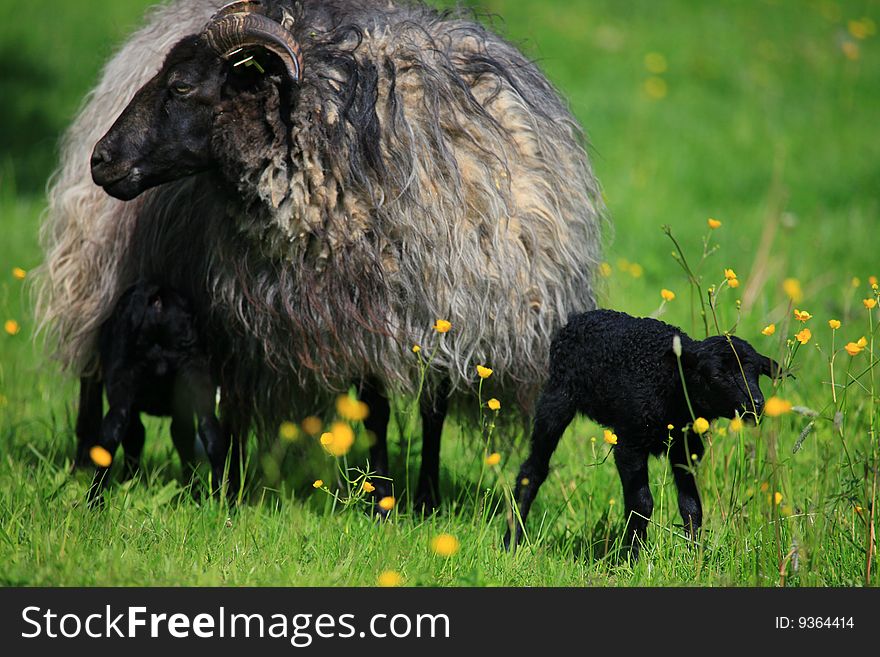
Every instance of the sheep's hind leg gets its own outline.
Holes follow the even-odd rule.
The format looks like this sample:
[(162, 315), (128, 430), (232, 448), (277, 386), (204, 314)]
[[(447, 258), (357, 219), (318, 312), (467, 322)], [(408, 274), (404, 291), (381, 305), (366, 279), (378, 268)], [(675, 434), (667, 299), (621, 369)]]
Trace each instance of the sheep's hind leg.
[(536, 409), (530, 454), (519, 470), (514, 495), (518, 510), (518, 518), (511, 516), (508, 521), (508, 529), (503, 540), (505, 549), (515, 549), (522, 539), (526, 520), (533, 502), (540, 487), (548, 476), (550, 460), (565, 430), (575, 416), (576, 408), (570, 396), (562, 389), (546, 390), (541, 396)]
[(653, 500), (649, 486), (648, 477), (648, 452), (633, 452), (619, 448), (615, 448), (614, 453), (618, 472), (623, 486), (626, 520), (625, 536), (633, 557), (638, 558), (640, 547), (646, 541), (648, 523), (653, 511)]
[[(390, 406), (389, 401), (375, 381), (366, 381), (361, 384), (359, 394), (361, 401), (368, 406), (369, 414), (363, 422), (370, 438), (369, 467), (373, 475), (371, 482), (375, 487), (373, 497), (376, 502), (393, 494), (393, 483), (389, 477), (389, 468), (387, 444), (387, 431), (390, 418)], [(384, 517), (389, 513), (375, 505), (375, 512), (379, 515)]]
[(669, 459), (678, 493), (678, 505), (685, 529), (690, 537), (695, 539), (702, 524), (702, 508), (693, 470), (703, 451), (702, 441), (698, 436), (689, 435), (690, 441), (686, 445), (684, 441), (678, 441), (670, 450)]
[(420, 401), (422, 424), (422, 453), (420, 471), (414, 504), (415, 509), (425, 515), (433, 513), (440, 504), (439, 477), (441, 434), (448, 409), (449, 381), (443, 378), (433, 389), (425, 390)]

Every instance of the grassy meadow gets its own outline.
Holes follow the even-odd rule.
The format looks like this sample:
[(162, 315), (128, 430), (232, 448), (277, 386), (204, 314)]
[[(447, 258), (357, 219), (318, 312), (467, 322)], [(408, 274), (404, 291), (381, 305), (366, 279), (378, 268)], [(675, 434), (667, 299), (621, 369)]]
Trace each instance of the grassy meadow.
[[(880, 308), (869, 308), (880, 263), (880, 1), (787, 0), (709, 3), (681, 0), (483, 0), (497, 28), (535, 57), (566, 96), (589, 135), (592, 159), (610, 210), (601, 305), (640, 315), (657, 313), (695, 337), (704, 337), (702, 298), (710, 332), (734, 331), (761, 351), (791, 365), (796, 376), (764, 391), (780, 400), (781, 414), (744, 429), (721, 419), (703, 436), (708, 446), (698, 476), (705, 516), (704, 533), (696, 546), (683, 539), (672, 476), (663, 459), (650, 463), (655, 512), (641, 560), (632, 564), (615, 549), (624, 525), (620, 484), (601, 428), (580, 419), (567, 431), (528, 522), (529, 544), (512, 556), (501, 550), (509, 492), (527, 445), (500, 440), (487, 449), (473, 431), (448, 421), (443, 443), (441, 513), (425, 520), (409, 513), (402, 483), (418, 469), (419, 435), (413, 400), (398, 400), (390, 432), (391, 460), (400, 499), (388, 522), (376, 522), (363, 513), (358, 472), (341, 473), (366, 461), (366, 436), (357, 422), (355, 448), (338, 462), (299, 428), (265, 453), (251, 452), (249, 489), (235, 512), (216, 500), (195, 501), (182, 487), (166, 421), (150, 420), (143, 472), (136, 481), (112, 485), (103, 514), (85, 507), (88, 473), (70, 474), (77, 386), (42, 355), (27, 294), (28, 273), (42, 261), (38, 238), (46, 181), (57, 155), (57, 140), (116, 45), (137, 25), (149, 0), (17, 2), (0, 0), (4, 15), (17, 17), (0, 23), (0, 396), (0, 583), (9, 585), (374, 585), (379, 581), (408, 585), (543, 586), (859, 586), (880, 584), (876, 555), (869, 549), (877, 518), (880, 404)], [(684, 267), (662, 225), (668, 225), (693, 275)], [(803, 323), (794, 317), (795, 308), (813, 315)]]

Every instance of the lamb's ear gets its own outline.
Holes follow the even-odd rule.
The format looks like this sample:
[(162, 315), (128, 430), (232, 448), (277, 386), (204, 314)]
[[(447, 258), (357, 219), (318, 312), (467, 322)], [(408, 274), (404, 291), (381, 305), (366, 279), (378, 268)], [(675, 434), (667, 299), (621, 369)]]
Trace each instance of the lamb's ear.
[(761, 371), (760, 373), (772, 379), (776, 379), (783, 375), (785, 375), (791, 378), (796, 378), (791, 372), (784, 372), (782, 367), (778, 362), (771, 358), (764, 356), (760, 356), (761, 360)]
[(699, 355), (692, 344), (683, 345), (680, 336), (675, 335), (666, 356), (670, 359), (672, 363), (677, 365), (677, 361), (680, 356), (682, 368), (686, 370), (694, 370), (699, 366), (700, 360)]
[(134, 290), (129, 300), (127, 308), (129, 326), (134, 332), (139, 329), (143, 322), (148, 302), (148, 298), (143, 288), (139, 287)]

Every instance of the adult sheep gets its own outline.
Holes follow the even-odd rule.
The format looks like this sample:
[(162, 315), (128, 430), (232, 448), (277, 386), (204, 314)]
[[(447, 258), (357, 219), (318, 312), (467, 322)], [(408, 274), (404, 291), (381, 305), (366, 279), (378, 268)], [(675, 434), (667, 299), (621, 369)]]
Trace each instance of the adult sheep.
[(453, 323), (434, 357), (422, 410), (425, 437), (417, 501), (430, 508), (438, 499), (439, 440), (448, 395), (473, 389), (476, 364), (490, 364), (497, 393), (527, 412), (545, 375), (550, 337), (570, 313), (595, 307), (592, 274), (599, 257), (602, 204), (577, 123), (541, 71), (510, 44), (460, 13), (438, 11), (416, 3), (381, 0), (287, 0), (233, 3), (218, 10), (218, 0), (184, 0), (158, 9), (110, 62), (64, 142), (61, 167), (52, 185), (43, 242), (48, 253), (37, 310), (63, 364), (79, 373), (95, 367), (95, 335), (123, 289), (139, 278), (160, 281), (196, 300), (228, 400), (226, 416), (234, 439), (252, 422), (269, 431), (282, 419), (301, 417), (326, 402), (327, 393), (360, 381), (371, 410), (369, 427), (380, 437), (371, 450), (371, 468), (387, 472), (386, 432), (389, 394), (413, 394), (421, 376), (410, 345), (435, 343), (431, 326), (438, 317)]

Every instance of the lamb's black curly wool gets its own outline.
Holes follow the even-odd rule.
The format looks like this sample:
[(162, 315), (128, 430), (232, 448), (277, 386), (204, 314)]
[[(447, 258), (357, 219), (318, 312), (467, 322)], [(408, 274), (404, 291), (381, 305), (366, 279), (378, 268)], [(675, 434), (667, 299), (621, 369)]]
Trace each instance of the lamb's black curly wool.
[[(651, 318), (637, 318), (612, 310), (597, 310), (569, 317), (569, 322), (554, 337), (551, 348), (549, 378), (538, 403), (533, 428), (531, 454), (519, 472), (515, 494), (521, 515), (514, 533), (514, 545), (520, 540), (530, 506), (549, 471), (549, 460), (567, 426), (578, 412), (614, 430), (619, 440), (613, 450), (623, 487), (629, 534), (635, 550), (644, 539), (653, 504), (648, 482), (647, 456), (668, 452), (679, 494), (679, 508), (688, 531), (695, 534), (702, 522), (702, 512), (692, 468), (703, 453), (703, 443), (691, 426), (695, 416), (710, 420), (736, 415), (756, 419), (763, 411), (764, 399), (758, 383), (760, 375), (775, 376), (780, 368), (773, 360), (756, 352), (745, 340), (731, 336), (713, 336), (701, 341), (693, 340), (678, 328)], [(681, 370), (673, 347), (675, 335), (681, 342)], [(504, 543), (509, 546), (511, 535), (509, 530)], [(689, 407), (685, 386), (693, 412)]]
[[(223, 476), (228, 445), (215, 414), (216, 385), (211, 374), (207, 354), (198, 333), (191, 303), (174, 290), (151, 283), (139, 282), (122, 295), (112, 315), (101, 327), (99, 342), (101, 375), (82, 377), (79, 415), (77, 421), (78, 448), (77, 465), (85, 464), (90, 448), (97, 445), (114, 455), (121, 443), (125, 452), (125, 477), (132, 477), (138, 468), (145, 441), (145, 429), (139, 413), (171, 418), (171, 432), (185, 475), (191, 475), (195, 466), (195, 445), (194, 416), (212, 468), (214, 486), (219, 486)], [(100, 502), (102, 490), (108, 482), (109, 466), (97, 468), (89, 496), (91, 503)], [(229, 491), (238, 491), (238, 449), (232, 449)], [(102, 419), (102, 387), (106, 387), (109, 409)]]

